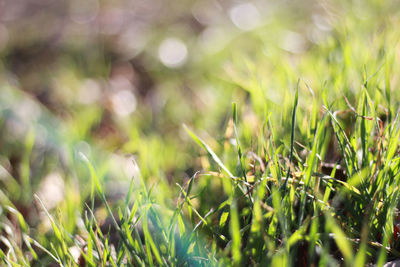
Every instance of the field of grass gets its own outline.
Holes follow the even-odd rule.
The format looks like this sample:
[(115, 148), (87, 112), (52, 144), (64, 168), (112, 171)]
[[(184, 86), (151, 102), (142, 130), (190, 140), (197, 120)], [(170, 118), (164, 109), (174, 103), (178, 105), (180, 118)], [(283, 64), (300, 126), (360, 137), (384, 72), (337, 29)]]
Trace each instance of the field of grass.
[[(48, 12), (44, 15), (33, 6), (16, 9), (7, 16), (0, 12), (0, 266), (347, 266), (381, 265), (400, 258), (400, 117), (400, 43), (400, 4), (395, 1), (285, 1), (267, 2), (189, 1), (168, 5), (157, 0), (151, 5), (138, 1), (115, 1), (114, 6), (103, 1), (92, 0), (97, 6), (84, 7), (79, 3), (69, 4), (67, 18), (58, 30), (59, 17), (53, 14), (66, 8), (55, 4), (42, 5)], [(21, 14), (21, 18), (13, 20), (11, 14)]]

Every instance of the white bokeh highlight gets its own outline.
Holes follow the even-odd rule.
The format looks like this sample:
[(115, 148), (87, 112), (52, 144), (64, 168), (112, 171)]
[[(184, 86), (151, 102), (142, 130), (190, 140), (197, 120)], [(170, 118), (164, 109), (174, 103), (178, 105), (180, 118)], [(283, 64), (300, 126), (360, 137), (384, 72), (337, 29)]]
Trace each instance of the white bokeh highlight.
[(260, 22), (261, 18), (259, 11), (256, 6), (251, 3), (241, 3), (231, 8), (229, 12), (229, 15), (234, 25), (240, 29), (246, 31), (251, 30), (258, 26)]
[(170, 37), (162, 41), (162, 42), (159, 47), (158, 51), (158, 55), (161, 62), (167, 67), (172, 68), (176, 68), (180, 67), (186, 63), (188, 52), (187, 48), (184, 42), (176, 38), (174, 38)]
[(112, 94), (111, 98), (112, 108), (115, 113), (120, 116), (127, 116), (134, 112), (136, 110), (137, 102), (136, 98), (132, 91), (125, 89), (123, 90), (119, 90)]

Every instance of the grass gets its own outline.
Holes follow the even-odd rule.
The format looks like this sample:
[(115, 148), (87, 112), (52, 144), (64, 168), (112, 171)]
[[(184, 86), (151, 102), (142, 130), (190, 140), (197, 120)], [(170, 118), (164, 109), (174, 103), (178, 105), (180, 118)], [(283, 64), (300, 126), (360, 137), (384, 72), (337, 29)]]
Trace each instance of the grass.
[[(64, 117), (51, 112), (32, 96), (17, 89), (17, 85), (3, 82), (0, 97), (1, 152), (0, 163), (0, 261), (7, 266), (192, 266), (362, 266), (368, 264), (382, 265), (386, 262), (400, 257), (398, 215), (400, 176), (399, 140), (400, 136), (398, 79), (396, 75), (399, 71), (398, 14), (395, 4), (370, 1), (366, 6), (345, 1), (336, 3), (329, 17), (330, 32), (321, 40), (307, 43), (300, 52), (273, 42), (274, 34), (292, 34), (287, 29), (300, 32), (310, 24), (306, 19), (283, 20), (284, 15), (296, 13), (285, 8), (269, 22), (252, 30), (233, 34), (225, 49), (189, 63), (185, 70), (151, 70), (161, 88), (158, 93), (166, 102), (160, 112), (145, 103), (138, 106), (137, 116), (107, 119), (110, 115), (106, 105), (80, 105), (67, 98), (62, 101), (69, 113)], [(62, 176), (62, 199), (53, 205), (46, 195), (46, 191), (58, 193), (54, 187), (45, 187), (45, 178), (50, 174)], [(80, 69), (71, 64), (57, 74), (60, 80), (73, 84), (80, 82)], [(103, 121), (115, 129), (106, 138), (98, 137)], [(20, 112), (27, 107), (37, 111), (32, 120)], [(189, 97), (176, 88), (185, 84), (192, 86)], [(184, 103), (173, 95), (178, 92)]]

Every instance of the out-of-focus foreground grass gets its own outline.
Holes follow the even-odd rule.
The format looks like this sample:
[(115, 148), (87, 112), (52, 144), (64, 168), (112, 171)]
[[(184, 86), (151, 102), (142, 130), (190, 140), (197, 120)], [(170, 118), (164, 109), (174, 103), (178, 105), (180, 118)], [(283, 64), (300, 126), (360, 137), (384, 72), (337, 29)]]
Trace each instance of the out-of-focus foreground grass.
[(399, 193), (398, 119), (399, 87), (399, 5), (394, 1), (176, 1), (44, 1), (0, 1), (0, 259), (9, 266), (41, 266), (55, 264), (66, 266), (171, 265), (185, 266), (222, 265), (323, 265), (381, 263), (400, 256), (396, 216)]

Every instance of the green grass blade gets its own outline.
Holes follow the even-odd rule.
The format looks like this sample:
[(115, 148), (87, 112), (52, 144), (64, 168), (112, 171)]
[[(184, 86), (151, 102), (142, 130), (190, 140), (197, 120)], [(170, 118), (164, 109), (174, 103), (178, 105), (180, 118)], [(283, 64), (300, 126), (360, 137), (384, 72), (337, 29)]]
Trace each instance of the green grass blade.
[(237, 179), (227, 168), (222, 162), (220, 159), (210, 147), (200, 138), (196, 135), (185, 125), (183, 125), (183, 126), (186, 131), (191, 137), (197, 143), (210, 154), (214, 161), (227, 173), (229, 177), (233, 179)]
[(286, 179), (283, 186), (284, 195), (286, 195), (287, 185), (290, 175), (290, 168), (292, 163), (294, 146), (295, 125), (296, 123), (296, 115), (298, 103), (298, 95), (300, 79), (299, 79), (297, 83), (296, 93), (295, 96), (293, 109), (292, 114), (291, 134), (290, 152), (289, 159), (289, 165), (288, 167)]

